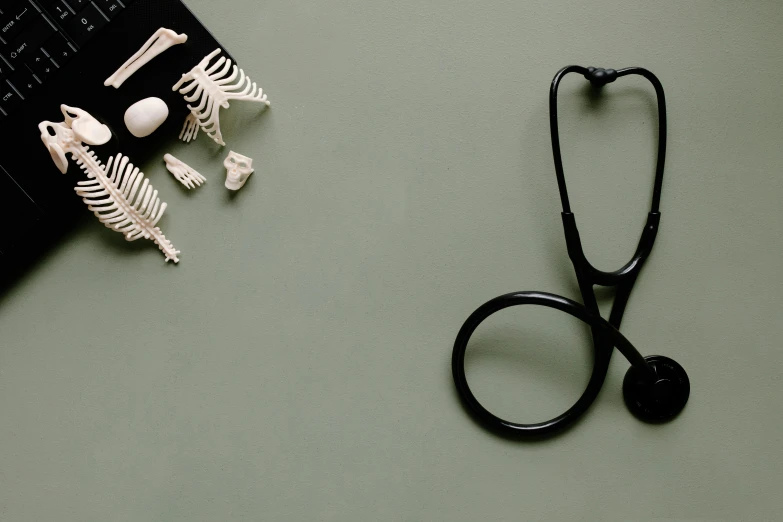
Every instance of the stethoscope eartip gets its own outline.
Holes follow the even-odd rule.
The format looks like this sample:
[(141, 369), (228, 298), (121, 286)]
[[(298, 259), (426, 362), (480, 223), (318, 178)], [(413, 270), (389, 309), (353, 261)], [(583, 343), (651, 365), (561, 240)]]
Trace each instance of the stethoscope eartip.
[(630, 411), (639, 419), (646, 422), (657, 423), (666, 422), (677, 416), (684, 408), (688, 400), (690, 392), (690, 382), (687, 374), (683, 367), (673, 360), (663, 356), (654, 355), (645, 357), (645, 361), (654, 370), (656, 378), (651, 381), (644, 372), (633, 366), (627, 372), (623, 382), (623, 393), (625, 402)]

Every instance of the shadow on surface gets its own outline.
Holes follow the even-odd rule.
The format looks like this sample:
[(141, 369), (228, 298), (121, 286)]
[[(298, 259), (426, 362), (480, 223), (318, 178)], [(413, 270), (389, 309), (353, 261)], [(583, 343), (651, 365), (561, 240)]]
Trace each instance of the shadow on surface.
[(41, 237), (34, 233), (8, 258), (0, 257), (0, 307), (6, 304), (15, 289), (28, 280), (34, 278), (36, 273), (44, 267), (51, 257), (65, 242), (68, 236), (84, 225), (88, 219), (84, 216), (75, 218), (74, 222), (63, 223), (53, 226), (47, 226), (41, 225)]

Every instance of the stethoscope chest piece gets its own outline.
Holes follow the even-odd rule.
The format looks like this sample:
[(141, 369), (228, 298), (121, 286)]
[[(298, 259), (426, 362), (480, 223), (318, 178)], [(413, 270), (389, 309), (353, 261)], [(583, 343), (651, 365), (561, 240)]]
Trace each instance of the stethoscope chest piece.
[(623, 382), (623, 394), (626, 405), (633, 415), (646, 422), (664, 422), (670, 420), (678, 415), (686, 405), (690, 392), (690, 383), (687, 372), (675, 361), (662, 355), (645, 356), (645, 360), (655, 373), (655, 379), (649, 379), (635, 366), (631, 366), (627, 372)]

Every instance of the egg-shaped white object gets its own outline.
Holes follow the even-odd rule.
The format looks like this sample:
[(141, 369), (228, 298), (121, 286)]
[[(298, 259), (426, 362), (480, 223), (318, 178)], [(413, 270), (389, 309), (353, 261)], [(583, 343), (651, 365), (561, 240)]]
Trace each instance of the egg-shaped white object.
[(142, 138), (150, 135), (166, 120), (169, 114), (168, 108), (165, 102), (159, 98), (155, 97), (151, 97), (142, 100), (130, 106), (127, 110), (124, 116), (124, 120), (127, 127), (131, 134), (138, 138)]

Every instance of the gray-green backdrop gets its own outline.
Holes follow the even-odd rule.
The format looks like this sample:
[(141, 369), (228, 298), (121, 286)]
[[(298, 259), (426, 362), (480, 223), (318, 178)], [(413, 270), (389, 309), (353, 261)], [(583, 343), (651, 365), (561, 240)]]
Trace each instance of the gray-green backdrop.
[[(273, 107), (265, 115), (239, 102), (223, 115), (229, 148), (255, 158), (256, 173), (233, 199), (223, 187), (222, 151), (204, 138), (169, 150), (210, 178), (206, 186), (189, 194), (179, 188), (157, 161), (144, 168), (171, 206), (161, 226), (182, 252), (180, 266), (167, 265), (152, 243), (129, 244), (94, 221), (69, 238), (0, 300), (0, 514), (2, 521), (155, 521), (586, 520), (771, 521), (780, 519), (782, 468), (781, 217), (783, 142), (783, 4), (778, 1), (530, 1), (188, 0), (188, 4), (269, 94)], [(579, 298), (565, 249), (549, 139), (547, 90), (555, 71), (570, 63), (611, 67), (642, 65), (661, 77), (669, 102), (669, 148), (658, 243), (631, 299), (622, 331), (644, 352), (671, 355), (686, 367), (692, 380), (692, 397), (683, 415), (670, 425), (646, 426), (628, 415), (620, 389), (627, 363), (616, 353), (603, 392), (583, 422), (561, 437), (532, 445), (492, 437), (470, 420), (457, 401), (450, 374), (451, 343), (464, 319), (484, 300), (512, 290), (541, 289)], [(561, 123), (565, 166), (587, 253), (601, 269), (618, 268), (633, 251), (649, 203), (657, 126), (653, 90), (641, 79), (609, 85), (604, 98), (591, 98), (580, 78), (569, 77), (562, 87)], [(544, 420), (568, 407), (582, 391), (592, 360), (585, 330), (565, 315), (539, 310), (511, 310), (480, 328), (468, 354), (468, 376), (478, 396), (498, 413), (522, 421)]]

